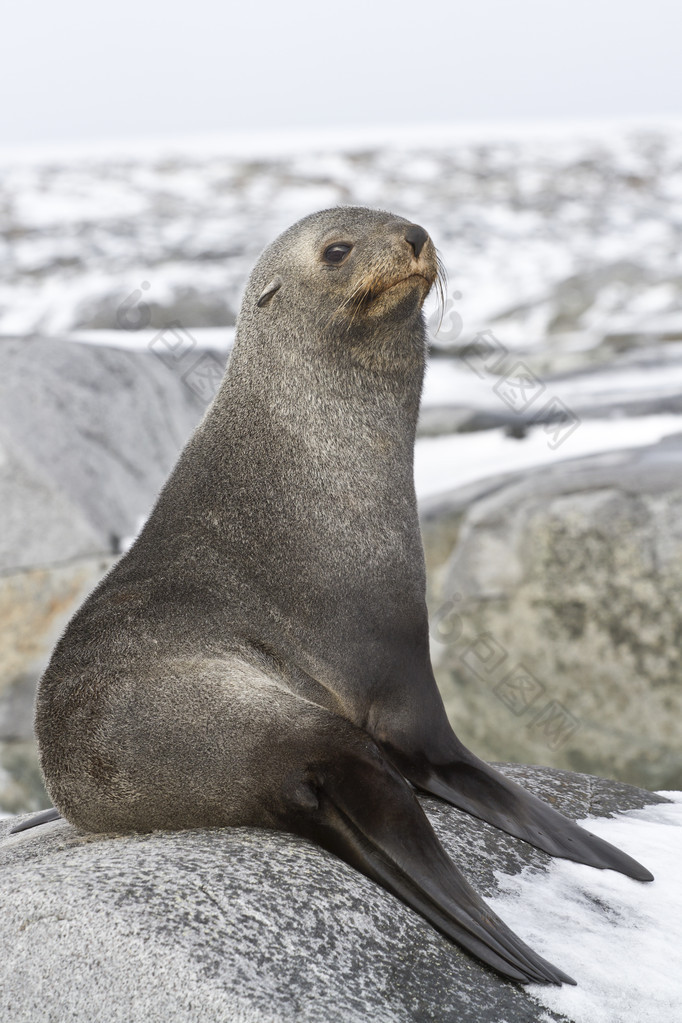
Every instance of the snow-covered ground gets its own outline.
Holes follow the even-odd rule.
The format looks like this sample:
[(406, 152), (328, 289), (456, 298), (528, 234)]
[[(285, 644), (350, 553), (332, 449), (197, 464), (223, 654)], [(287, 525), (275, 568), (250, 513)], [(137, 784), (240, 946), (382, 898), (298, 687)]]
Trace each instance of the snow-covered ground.
[(236, 314), (242, 286), (258, 251), (284, 227), (311, 210), (338, 203), (359, 203), (392, 209), (427, 226), (439, 247), (450, 277), (450, 335), (461, 318), (463, 335), (494, 325), (508, 346), (575, 329), (600, 333), (614, 317), (621, 325), (669, 315), (679, 309), (682, 284), (682, 131), (674, 124), (509, 132), (402, 131), (379, 135), (281, 139), (269, 146), (225, 140), (190, 146), (178, 142), (104, 152), (54, 153), (33, 160), (0, 153), (0, 334), (55, 333), (81, 326), (115, 326), (116, 310), (125, 299), (147, 283), (146, 300), (164, 310), (188, 287), (207, 305), (219, 302), (207, 319), (182, 319), (185, 327), (229, 323), (221, 302)]
[[(608, 405), (618, 398), (637, 398), (641, 400), (654, 400), (682, 394), (682, 344), (669, 342), (665, 344), (624, 353), (606, 366), (597, 366), (585, 372), (551, 378), (551, 389), (576, 412), (587, 406)], [(439, 358), (433, 358), (428, 362), (421, 407), (460, 405), (479, 410), (505, 409), (495, 387), (502, 374), (476, 373), (462, 360)], [(515, 357), (511, 352), (506, 364), (510, 365)]]
[[(190, 332), (197, 345), (225, 349), (231, 342), (243, 284), (260, 249), (290, 222), (316, 208), (337, 203), (360, 203), (391, 208), (428, 226), (449, 272), (449, 298), (436, 341), (463, 344), (482, 330), (492, 330), (512, 361), (516, 354), (553, 382), (544, 395), (558, 397), (580, 421), (559, 447), (545, 427), (536, 426), (519, 442), (499, 430), (419, 441), (416, 480), (422, 496), (496, 472), (658, 439), (681, 426), (672, 414), (657, 416), (656, 399), (676, 397), (682, 387), (682, 285), (682, 132), (678, 123), (566, 127), (399, 130), (374, 133), (181, 141), (35, 155), (0, 153), (0, 334), (38, 333), (134, 348), (148, 346), (169, 321)], [(424, 407), (454, 406), (505, 414), (497, 377), (442, 358), (432, 360), (425, 384)], [(615, 430), (607, 419), (594, 419), (594, 405), (611, 402), (615, 395), (654, 403), (638, 410), (640, 418)], [(611, 335), (621, 340), (596, 361), (602, 370), (563, 380), (555, 374), (591, 366), (591, 352)], [(442, 317), (432, 301), (427, 316), (434, 337)], [(632, 359), (650, 353), (648, 366)]]
[(610, 870), (601, 871), (564, 860), (553, 860), (545, 872), (539, 873), (528, 868), (514, 877), (499, 875), (502, 893), (489, 901), (496, 912), (537, 951), (577, 980), (577, 987), (552, 988), (534, 985), (528, 990), (542, 1005), (560, 1012), (575, 1023), (680, 1023), (682, 1012), (682, 792), (662, 792), (673, 803), (653, 805), (608, 819), (589, 819), (581, 823), (593, 833), (623, 849), (650, 869), (656, 880), (643, 884)]
[(682, 432), (682, 416), (668, 415), (652, 415), (615, 422), (609, 419), (580, 422), (572, 435), (558, 448), (551, 447), (551, 427), (538, 426), (531, 429), (522, 441), (509, 436), (501, 430), (489, 430), (422, 439), (417, 442), (415, 453), (415, 482), (418, 498), (426, 498), (466, 484), (502, 473), (554, 464), (565, 459), (651, 444), (670, 434)]

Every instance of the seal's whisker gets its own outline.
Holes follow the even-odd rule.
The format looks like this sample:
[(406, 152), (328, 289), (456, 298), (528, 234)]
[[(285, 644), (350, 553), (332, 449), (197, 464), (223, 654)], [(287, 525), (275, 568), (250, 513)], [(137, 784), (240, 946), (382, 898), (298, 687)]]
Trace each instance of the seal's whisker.
[(358, 315), (367, 301), (373, 297), (376, 278), (381, 275), (383, 267), (379, 267), (364, 275), (355, 286), (345, 301), (340, 304), (337, 311), (340, 312), (347, 309), (352, 309), (351, 315), (348, 321), (346, 330), (349, 331), (353, 325)]
[(443, 262), (439, 254), (436, 254), (437, 264), (437, 273), (435, 283), (436, 290), (438, 298), (439, 317), (436, 335), (440, 329), (445, 312), (447, 299), (447, 271)]

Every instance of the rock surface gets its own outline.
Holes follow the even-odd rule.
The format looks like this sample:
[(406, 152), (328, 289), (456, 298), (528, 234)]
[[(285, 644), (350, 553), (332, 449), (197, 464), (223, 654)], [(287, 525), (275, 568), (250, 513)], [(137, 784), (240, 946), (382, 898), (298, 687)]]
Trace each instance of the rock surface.
[[(9, 837), (9, 822), (0, 822), (0, 945), (0, 1017), (14, 1023), (118, 1023), (196, 1023), (317, 1023), (325, 1019), (347, 1023), (534, 1023), (559, 1021), (563, 1018), (539, 1005), (525, 989), (504, 980), (444, 938), (416, 914), (340, 860), (302, 840), (282, 834), (242, 829), (205, 830), (132, 836), (84, 836), (63, 821)], [(480, 893), (488, 897), (496, 892), (495, 870), (513, 875), (529, 864), (542, 871), (550, 857), (436, 800), (424, 799), (424, 807), (448, 851)], [(657, 796), (615, 782), (517, 765), (504, 770), (571, 817), (600, 816), (661, 801)], [(550, 908), (545, 926), (553, 926)]]
[(0, 340), (0, 644), (0, 809), (11, 812), (46, 805), (32, 742), (32, 713), (35, 685), (68, 619), (113, 562), (117, 553), (147, 515), (182, 446), (205, 408), (206, 398), (187, 376), (193, 358), (174, 358), (167, 345), (159, 352), (133, 352), (42, 339)]
[[(141, 353), (45, 339), (0, 340), (0, 436), (12, 457), (0, 480), (4, 500), (0, 503), (0, 571), (111, 550), (120, 539), (135, 533), (141, 517), (146, 516), (178, 453), (207, 405), (188, 384), (184, 375), (192, 359), (181, 358), (175, 366), (167, 348)], [(49, 547), (43, 540), (48, 515), (65, 533), (53, 533)]]
[(682, 706), (680, 635), (682, 631), (682, 522), (678, 513), (682, 496), (682, 438), (674, 435), (650, 447), (577, 459), (552, 467), (484, 481), (427, 504), (422, 513), (430, 577), (430, 607), (437, 677), (451, 718), (462, 740), (484, 758), (530, 759), (619, 778), (654, 789), (682, 788), (682, 754), (678, 737)]
[[(175, 322), (194, 328), (232, 326), (236, 321), (234, 312), (221, 291), (211, 288), (204, 290), (197, 287), (178, 285), (169, 291), (164, 301), (154, 300), (145, 303), (145, 319), (151, 324), (161, 325)], [(126, 329), (125, 317), (130, 295), (123, 289), (114, 288), (99, 295), (83, 300), (74, 312), (72, 326), (74, 330), (89, 329)]]
[(0, 636), (0, 810), (16, 813), (49, 805), (38, 766), (33, 735), (33, 711), (36, 683), (68, 619), (115, 560), (112, 556), (98, 556), (19, 570), (0, 577), (0, 620), (3, 626)]

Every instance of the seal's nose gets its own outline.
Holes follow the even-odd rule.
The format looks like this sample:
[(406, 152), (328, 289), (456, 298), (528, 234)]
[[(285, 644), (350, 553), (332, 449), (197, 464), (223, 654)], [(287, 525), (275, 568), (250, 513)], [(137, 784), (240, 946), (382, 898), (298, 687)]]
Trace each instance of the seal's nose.
[(424, 245), (428, 239), (428, 234), (420, 225), (412, 224), (407, 229), (405, 235), (405, 239), (412, 247), (416, 258), (420, 258), (419, 257)]

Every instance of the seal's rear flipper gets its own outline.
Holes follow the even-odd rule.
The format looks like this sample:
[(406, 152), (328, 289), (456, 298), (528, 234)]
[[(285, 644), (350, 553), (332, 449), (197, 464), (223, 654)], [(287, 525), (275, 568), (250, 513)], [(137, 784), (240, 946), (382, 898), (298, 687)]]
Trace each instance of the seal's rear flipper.
[(332, 851), (397, 896), (449, 937), (505, 976), (523, 983), (575, 984), (572, 979), (536, 954), (499, 919), (474, 891), (446, 854), (410, 787), (393, 767), (381, 758), (350, 755), (331, 764), (321, 778), (317, 792), (319, 807), (299, 819), (296, 830)]
[(635, 860), (615, 847), (580, 827), (544, 802), (479, 759), (463, 747), (460, 756), (449, 763), (415, 768), (404, 755), (391, 753), (392, 758), (404, 775), (419, 789), (439, 797), (457, 807), (550, 854), (603, 869), (609, 868), (641, 881), (653, 881), (653, 875)]
[(60, 819), (61, 815), (56, 808), (51, 808), (40, 812), (29, 818), (20, 822), (12, 827), (9, 832), (11, 834), (18, 833), (42, 824)]

